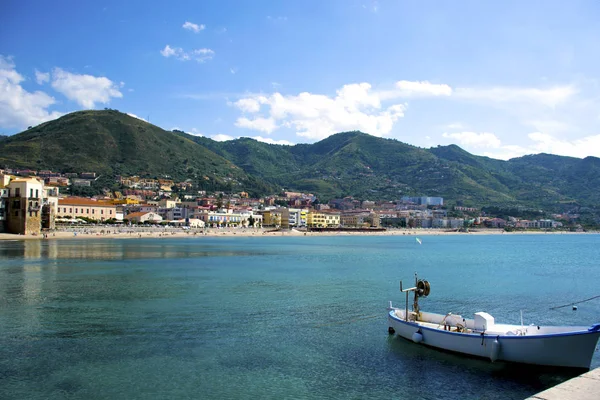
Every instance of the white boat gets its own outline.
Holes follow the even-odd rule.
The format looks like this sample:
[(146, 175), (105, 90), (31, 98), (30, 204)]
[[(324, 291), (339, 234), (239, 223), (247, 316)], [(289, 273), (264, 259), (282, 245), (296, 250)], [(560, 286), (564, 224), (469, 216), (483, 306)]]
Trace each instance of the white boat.
[[(406, 293), (406, 304), (404, 309), (393, 307), (390, 300), (388, 310), (389, 332), (423, 345), (478, 357), (488, 358), (492, 361), (503, 361), (545, 366), (568, 367), (589, 369), (600, 334), (600, 323), (589, 326), (550, 326), (497, 324), (492, 316), (485, 312), (476, 312), (472, 320), (450, 313), (446, 315), (424, 312), (419, 309), (418, 299), (429, 295), (431, 289), (428, 281), (418, 279), (415, 273), (415, 286), (404, 290), (400, 281), (400, 290)], [(408, 311), (408, 300), (409, 292), (414, 292), (414, 300), (412, 310)]]

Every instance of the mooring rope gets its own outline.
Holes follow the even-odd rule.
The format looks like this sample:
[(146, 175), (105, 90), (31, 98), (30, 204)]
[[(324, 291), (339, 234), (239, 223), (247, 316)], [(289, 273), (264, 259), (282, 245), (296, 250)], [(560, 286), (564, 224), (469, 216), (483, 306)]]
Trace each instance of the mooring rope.
[(585, 302), (598, 298), (600, 298), (600, 295), (598, 295), (587, 299), (575, 302), (570, 303), (563, 305), (549, 308), (551, 310), (557, 309)]

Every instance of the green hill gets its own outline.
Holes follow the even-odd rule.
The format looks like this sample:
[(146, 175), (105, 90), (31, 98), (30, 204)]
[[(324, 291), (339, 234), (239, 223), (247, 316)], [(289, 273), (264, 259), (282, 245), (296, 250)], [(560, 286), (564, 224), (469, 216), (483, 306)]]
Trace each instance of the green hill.
[(281, 189), (315, 193), (323, 202), (334, 197), (353, 196), (360, 199), (395, 200), (403, 196), (442, 196), (450, 204), (460, 203), (466, 206), (543, 209), (547, 211), (558, 211), (575, 207), (596, 210), (600, 201), (600, 159), (593, 157), (582, 159), (541, 154), (504, 161), (473, 155), (455, 145), (423, 149), (391, 139), (383, 139), (359, 132), (347, 132), (336, 134), (316, 143), (291, 146), (273, 145), (246, 138), (221, 142), (176, 131), (170, 132), (114, 110), (76, 112), (0, 140), (0, 163), (8, 166), (69, 172), (93, 171), (111, 176), (118, 175), (170, 176), (177, 180), (189, 179), (201, 188), (219, 190), (246, 190), (256, 195), (273, 193)]
[(263, 185), (236, 165), (211, 151), (186, 138), (115, 110), (83, 111), (71, 113), (53, 121), (47, 122), (0, 141), (0, 164), (18, 168), (47, 169), (63, 172), (76, 172), (91, 171), (104, 175), (142, 175), (152, 177), (171, 177), (176, 180), (190, 179), (195, 182), (201, 182), (204, 187), (211, 189), (223, 189), (247, 186), (250, 182), (254, 187)]

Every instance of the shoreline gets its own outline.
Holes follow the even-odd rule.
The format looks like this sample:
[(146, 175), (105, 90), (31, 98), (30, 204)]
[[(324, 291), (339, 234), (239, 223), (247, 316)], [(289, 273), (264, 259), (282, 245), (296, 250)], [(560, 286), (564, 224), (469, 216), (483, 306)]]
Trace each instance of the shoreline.
[(29, 240), (57, 240), (80, 239), (103, 239), (158, 238), (209, 237), (267, 237), (304, 236), (308, 237), (335, 236), (410, 236), (469, 235), (574, 235), (598, 234), (598, 231), (580, 232), (558, 231), (517, 231), (509, 232), (499, 229), (475, 229), (468, 232), (460, 232), (443, 229), (404, 229), (400, 228), (374, 232), (360, 231), (355, 232), (349, 231), (307, 232), (294, 229), (282, 231), (264, 228), (216, 228), (183, 230), (179, 229), (149, 228), (126, 228), (112, 229), (105, 227), (91, 227), (89, 228), (74, 228), (35, 235), (27, 235), (0, 233), (0, 241)]

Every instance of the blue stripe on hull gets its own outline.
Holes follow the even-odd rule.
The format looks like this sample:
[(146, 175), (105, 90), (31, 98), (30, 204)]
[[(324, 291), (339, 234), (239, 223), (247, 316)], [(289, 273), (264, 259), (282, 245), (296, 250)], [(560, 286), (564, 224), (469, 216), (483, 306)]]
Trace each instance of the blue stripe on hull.
[[(584, 330), (564, 333), (524, 336), (491, 335), (479, 333), (461, 333), (420, 326), (412, 322), (408, 322), (398, 318), (392, 310), (389, 314), (389, 322), (398, 335), (410, 340), (415, 332), (420, 332), (423, 338), (422, 343), (429, 346), (460, 353), (491, 359), (530, 364), (582, 368), (589, 368), (596, 344), (600, 335), (600, 330)], [(499, 350), (494, 350), (493, 343), (496, 339), (500, 343)]]

